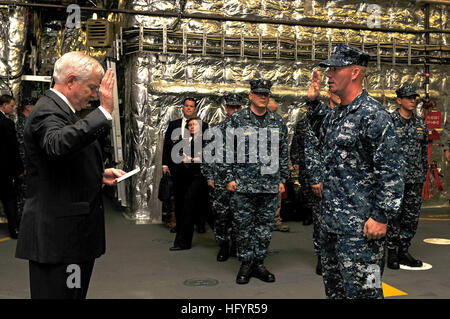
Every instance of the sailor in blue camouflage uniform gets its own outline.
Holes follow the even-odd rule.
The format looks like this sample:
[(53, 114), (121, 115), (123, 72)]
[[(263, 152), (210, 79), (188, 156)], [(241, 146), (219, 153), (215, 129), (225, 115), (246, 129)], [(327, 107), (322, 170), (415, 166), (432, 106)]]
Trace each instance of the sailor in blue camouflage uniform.
[[(214, 229), (215, 239), (220, 247), (217, 257), (217, 261), (222, 262), (227, 260), (231, 256), (236, 256), (236, 248), (234, 236), (232, 229), (232, 212), (230, 206), (230, 200), (232, 193), (226, 189), (226, 171), (222, 165), (226, 160), (224, 147), (223, 158), (221, 163), (203, 163), (201, 167), (202, 173), (206, 178), (209, 186), (214, 189), (212, 197), (212, 204), (214, 215)], [(226, 119), (217, 124), (212, 130), (219, 129), (222, 133), (222, 137), (226, 136), (225, 129), (231, 115), (242, 107), (243, 102), (241, 96), (235, 93), (231, 93), (224, 96), (225, 104), (225, 111), (227, 115)]]
[[(238, 284), (247, 284), (252, 276), (267, 282), (274, 282), (276, 277), (265, 268), (264, 263), (271, 240), (279, 192), (284, 192), (285, 188), (284, 184), (289, 175), (288, 156), (288, 129), (281, 116), (267, 109), (272, 83), (268, 80), (259, 79), (250, 81), (251, 89), (249, 96), (251, 105), (233, 114), (227, 124), (227, 134), (234, 130), (234, 135), (227, 136), (227, 155), (237, 160), (232, 163), (227, 159), (227, 175), (226, 179), (227, 189), (234, 193), (231, 199), (231, 207), (234, 214), (233, 229), (236, 234), (237, 252), (238, 258), (242, 262), (236, 280)], [(228, 148), (236, 143), (237, 155), (230, 152)]]
[(384, 264), (385, 239), (388, 217), (398, 213), (403, 193), (403, 169), (401, 165), (401, 153), (398, 147), (398, 141), (391, 118), (385, 108), (362, 88), (362, 83), (370, 55), (358, 49), (344, 44), (338, 44), (333, 47), (331, 57), (318, 65), (328, 67), (326, 74), (330, 92), (337, 94), (341, 99), (341, 104), (334, 107), (324, 120), (321, 127), (318, 142), (320, 151), (316, 159), (316, 166), (324, 168), (320, 177), (323, 182), (322, 197), (322, 220), (320, 238), (323, 278), (327, 298), (383, 298), (381, 280)]
[[(298, 180), (301, 186), (300, 193), (305, 201), (307, 207), (312, 214), (313, 230), (313, 244), (315, 255), (317, 256), (316, 275), (322, 275), (319, 240), (320, 222), (321, 216), (320, 212), (321, 208), (321, 181), (312, 181), (311, 174), (307, 173), (306, 162), (306, 154), (311, 146), (308, 146), (307, 136), (311, 134), (317, 137), (319, 134), (320, 128), (324, 118), (334, 106), (340, 103), (339, 97), (334, 94), (327, 92), (329, 103), (328, 105), (318, 99), (320, 92), (320, 72), (314, 69), (311, 83), (306, 100), (307, 111), (305, 116), (296, 123), (290, 151), (290, 158), (293, 166), (298, 172)], [(311, 224), (306, 219), (303, 223), (305, 225)]]
[(387, 266), (392, 269), (399, 269), (399, 264), (406, 265), (412, 267), (422, 267), (422, 262), (416, 259), (409, 254), (408, 249), (415, 234), (417, 229), (422, 199), (422, 191), (427, 172), (428, 164), (427, 148), (428, 144), (427, 131), (426, 124), (423, 118), (413, 113), (416, 107), (416, 100), (419, 95), (416, 91), (416, 87), (411, 84), (406, 84), (396, 90), (398, 107), (391, 115), (395, 128), (400, 141), (404, 162), (405, 171), (404, 180), (405, 186), (403, 198), (399, 213), (395, 219), (389, 221), (386, 239), (388, 252)]
[[(290, 159), (293, 166), (298, 172), (298, 180), (301, 186), (300, 191), (302, 197), (305, 203), (306, 208), (309, 210), (304, 218), (303, 223), (305, 225), (310, 225), (317, 214), (320, 204), (320, 198), (317, 198), (313, 193), (311, 187), (311, 182), (306, 170), (304, 153), (305, 145), (305, 138), (306, 130), (314, 130), (313, 127), (320, 123), (323, 118), (327, 113), (329, 109), (325, 104), (318, 100), (311, 101), (307, 99), (306, 103), (308, 110), (305, 116), (296, 122), (290, 150)], [(321, 117), (316, 115), (321, 115)]]

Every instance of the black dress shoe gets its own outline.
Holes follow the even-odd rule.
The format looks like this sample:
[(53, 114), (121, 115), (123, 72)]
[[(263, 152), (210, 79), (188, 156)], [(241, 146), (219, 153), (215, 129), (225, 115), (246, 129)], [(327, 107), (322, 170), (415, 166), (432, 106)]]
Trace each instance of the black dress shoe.
[(318, 256), (318, 259), (316, 267), (316, 274), (320, 276), (322, 276), (322, 269), (321, 258), (322, 257)]
[(170, 229), (170, 233), (176, 233), (176, 231), (177, 231), (175, 227), (171, 228)]
[(200, 235), (201, 234), (206, 232), (206, 230), (204, 226), (201, 226), (197, 227), (197, 231)]
[(397, 251), (396, 249), (389, 249), (388, 247), (387, 258), (387, 266), (388, 268), (396, 270), (400, 268), (399, 265), (399, 263)]
[(421, 260), (416, 259), (409, 254), (408, 249), (409, 248), (402, 248), (404, 249), (400, 249), (398, 254), (399, 264), (405, 265), (411, 267), (422, 267), (423, 264)]
[(229, 245), (227, 241), (226, 243), (224, 243), (220, 244), (220, 248), (219, 252), (217, 256), (217, 261), (222, 262), (226, 261), (229, 257)]
[(10, 238), (13, 239), (17, 239), (18, 237), (19, 232), (17, 228), (14, 229), (14, 230), (10, 232)]
[(169, 249), (170, 251), (174, 251), (187, 250), (191, 248), (186, 247), (176, 246), (172, 246), (174, 247), (170, 247)]
[(251, 276), (259, 279), (265, 282), (274, 282), (275, 280), (275, 276), (271, 273), (264, 267), (263, 263), (256, 263), (258, 264), (253, 264)]
[(249, 282), (251, 274), (252, 268), (252, 267), (250, 262), (243, 262), (237, 275), (236, 282), (238, 284), (246, 284)]

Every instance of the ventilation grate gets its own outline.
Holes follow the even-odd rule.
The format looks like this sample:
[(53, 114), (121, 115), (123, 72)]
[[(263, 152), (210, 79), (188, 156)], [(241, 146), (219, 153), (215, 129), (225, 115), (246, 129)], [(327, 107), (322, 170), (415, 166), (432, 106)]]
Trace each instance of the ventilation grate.
[(94, 47), (110, 47), (113, 39), (112, 24), (108, 21), (104, 19), (88, 19), (87, 22), (87, 45)]

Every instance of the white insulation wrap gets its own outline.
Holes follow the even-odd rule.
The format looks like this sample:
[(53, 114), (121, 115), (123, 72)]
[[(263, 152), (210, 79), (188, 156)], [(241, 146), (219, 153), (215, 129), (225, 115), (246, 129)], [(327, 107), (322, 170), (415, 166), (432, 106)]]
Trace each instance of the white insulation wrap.
[(0, 87), (0, 91), (5, 94), (10, 94), (16, 97), (19, 97), (22, 71), (24, 63), (25, 57), (26, 23), (26, 9), (22, 7), (0, 7)]
[[(430, 76), (429, 93), (444, 121), (448, 116), (449, 109), (450, 39), (449, 6), (426, 1), (429, 5), (404, 0), (382, 1), (246, 0), (119, 0), (119, 9), (140, 11), (109, 14), (108, 20), (121, 23), (123, 40), (117, 65), (123, 141), (124, 170), (131, 170), (139, 166), (142, 172), (126, 182), (127, 194), (127, 216), (138, 223), (161, 223), (161, 202), (156, 198), (161, 172), (162, 141), (169, 121), (180, 117), (182, 100), (188, 95), (198, 98), (198, 115), (212, 125), (224, 118), (223, 94), (232, 92), (241, 93), (248, 105), (249, 81), (254, 78), (270, 79), (273, 83), (272, 94), (279, 105), (279, 112), (285, 119), (291, 134), (296, 121), (305, 114), (305, 99), (313, 69), (320, 69), (325, 84), (324, 70), (316, 66), (320, 61), (327, 58), (334, 43), (342, 42), (362, 48), (372, 56), (364, 84), (365, 88), (391, 112), (396, 108), (395, 89), (405, 82), (413, 83), (418, 87), (421, 97), (425, 97), (425, 71), (427, 66)], [(0, 91), (20, 96), (20, 73), (23, 67), (26, 36), (26, 23), (29, 10), (26, 6), (0, 6)], [(87, 47), (85, 21), (80, 29), (67, 29), (63, 16), (60, 21), (46, 22), (36, 34), (39, 75), (50, 75), (55, 61), (65, 52), (81, 50), (103, 61), (111, 49)], [(436, 162), (444, 187), (442, 192), (433, 187), (431, 199), (423, 202), (423, 207), (448, 206), (450, 166), (445, 160), (439, 140), (434, 140), (431, 160)], [(327, 86), (323, 84), (321, 98), (326, 99)], [(423, 109), (419, 104), (418, 113), (423, 114)], [(148, 14), (160, 12), (155, 17)], [(424, 34), (425, 29), (433, 31)]]
[[(414, 83), (424, 97), (424, 63), (417, 64), (426, 39), (423, 33), (397, 33), (317, 27), (296, 25), (282, 25), (237, 21), (220, 21), (137, 15), (128, 18), (129, 31), (125, 48), (126, 71), (125, 82), (125, 156), (128, 167), (141, 167), (143, 173), (129, 185), (130, 216), (138, 223), (153, 223), (161, 221), (161, 202), (156, 198), (161, 173), (162, 140), (169, 121), (180, 117), (182, 101), (187, 95), (199, 98), (198, 115), (212, 125), (224, 118), (223, 95), (230, 92), (242, 93), (248, 102), (249, 79), (264, 78), (273, 80), (272, 95), (279, 104), (279, 112), (286, 120), (291, 134), (295, 122), (305, 114), (304, 101), (310, 82), (311, 73), (319, 61), (327, 57), (330, 43), (343, 42), (365, 48), (372, 56), (364, 86), (391, 112), (396, 108), (395, 89), (405, 82)], [(364, 25), (378, 23), (381, 27), (416, 31), (424, 29), (424, 10), (408, 1), (373, 1), (369, 4), (358, 1), (278, 1), (264, 0), (248, 1), (240, 0), (202, 1), (130, 1), (128, 9), (145, 11), (166, 10), (188, 14), (208, 14), (253, 19), (260, 18), (315, 22), (319, 25), (324, 23)], [(437, 102), (437, 108), (445, 114), (449, 110), (448, 83), (449, 65), (432, 64), (430, 68), (430, 97)], [(448, 200), (449, 166), (444, 159), (437, 140), (433, 148), (432, 159), (438, 163), (446, 190), (442, 192), (433, 191), (434, 197), (423, 203), (423, 207), (444, 205)], [(448, 29), (448, 7), (432, 5), (430, 15), (430, 28)], [(432, 33), (429, 44), (440, 45), (448, 43), (449, 34)], [(326, 98), (326, 85), (322, 89), (322, 98)]]

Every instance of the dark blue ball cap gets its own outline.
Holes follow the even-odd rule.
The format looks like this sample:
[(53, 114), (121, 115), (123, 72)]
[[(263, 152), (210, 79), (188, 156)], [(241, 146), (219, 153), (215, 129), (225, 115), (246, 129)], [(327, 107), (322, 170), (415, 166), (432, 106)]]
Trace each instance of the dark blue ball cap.
[(233, 93), (231, 93), (224, 96), (225, 101), (225, 105), (230, 106), (238, 107), (242, 106), (243, 102), (241, 97), (239, 94)]
[(324, 67), (330, 67), (334, 66), (336, 67), (352, 65), (358, 65), (366, 67), (368, 64), (370, 58), (369, 54), (368, 54), (363, 51), (359, 49), (345, 44), (339, 43), (334, 46), (331, 54), (330, 58), (326, 60), (319, 63), (319, 66)]
[(415, 96), (419, 97), (420, 95), (416, 92), (416, 88), (414, 85), (410, 84), (406, 83), (408, 84), (405, 84), (400, 88), (396, 90), (397, 97), (399, 98)]
[(250, 83), (251, 88), (251, 92), (258, 93), (266, 93), (266, 94), (270, 93), (270, 90), (272, 86), (272, 84), (270, 80), (260, 79), (256, 80), (251, 80)]

